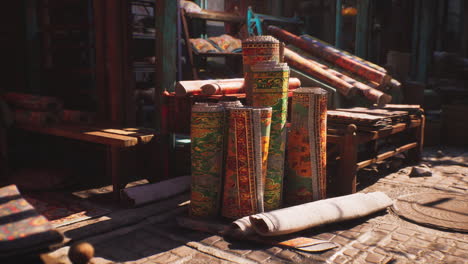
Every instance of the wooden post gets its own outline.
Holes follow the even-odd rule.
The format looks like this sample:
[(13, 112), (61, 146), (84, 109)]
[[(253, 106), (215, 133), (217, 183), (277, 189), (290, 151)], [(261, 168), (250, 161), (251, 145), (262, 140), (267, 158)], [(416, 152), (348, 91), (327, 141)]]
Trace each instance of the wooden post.
[(176, 64), (177, 30), (176, 23), (177, 25), (177, 1), (171, 0), (158, 0), (155, 4), (156, 34), (156, 48), (155, 83), (156, 90), (154, 103), (155, 109), (156, 130), (160, 132), (161, 138), (160, 150), (158, 159), (161, 164), (162, 173), (164, 178), (168, 178), (170, 173), (169, 170), (173, 147), (173, 141), (168, 128), (167, 124), (163, 124), (163, 120), (167, 120), (167, 116), (171, 111), (162, 111), (165, 104), (164, 95), (165, 91), (173, 91), (176, 78), (176, 72), (177, 68)]
[(357, 152), (358, 151), (357, 134), (356, 135), (357, 128), (354, 124), (350, 124), (346, 129), (345, 134), (339, 147), (340, 158), (338, 167), (337, 180), (336, 182), (337, 186), (335, 187), (337, 191), (336, 195), (344, 195), (354, 193), (356, 192)]
[(342, 48), (341, 42), (342, 32), (342, 16), (341, 14), (342, 0), (336, 0), (336, 12), (335, 31), (335, 46), (338, 48)]
[(416, 140), (418, 144), (418, 146), (412, 149), (408, 150), (408, 157), (410, 161), (415, 162), (415, 163), (420, 161), (421, 159), (422, 154), (424, 145), (424, 141), (425, 121), (426, 119), (424, 114), (422, 115), (421, 116), (421, 122), (420, 126), (416, 127), (414, 130), (414, 137)]
[(357, 0), (357, 7), (358, 11), (356, 21), (356, 31), (355, 50), (355, 54), (359, 57), (363, 58), (367, 58), (368, 45), (369, 27), (370, 22), (369, 17), (370, 12), (369, 11), (370, 0)]

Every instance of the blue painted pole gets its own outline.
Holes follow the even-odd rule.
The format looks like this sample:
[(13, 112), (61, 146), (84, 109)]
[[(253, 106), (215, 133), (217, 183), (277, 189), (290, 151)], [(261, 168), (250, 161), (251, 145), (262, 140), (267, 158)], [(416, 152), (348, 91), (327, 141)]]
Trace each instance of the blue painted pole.
[(367, 58), (368, 43), (369, 29), (369, 10), (370, 0), (357, 0), (357, 9), (358, 11), (356, 19), (356, 29), (355, 50), (355, 54), (362, 58)]
[(341, 44), (342, 32), (342, 16), (341, 14), (342, 0), (336, 0), (336, 12), (335, 31), (335, 46), (338, 48), (342, 48)]

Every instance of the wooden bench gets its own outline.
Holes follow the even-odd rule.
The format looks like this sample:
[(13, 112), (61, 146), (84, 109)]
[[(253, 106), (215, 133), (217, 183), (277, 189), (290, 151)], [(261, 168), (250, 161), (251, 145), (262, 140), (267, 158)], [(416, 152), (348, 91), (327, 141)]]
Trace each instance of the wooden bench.
[(135, 147), (145, 144), (154, 143), (155, 135), (151, 129), (133, 128), (106, 128), (67, 124), (59, 124), (48, 126), (39, 126), (23, 125), (17, 124), (16, 127), (26, 131), (55, 136), (104, 145), (106, 148), (106, 174), (112, 179), (113, 191), (116, 198), (119, 198), (120, 191), (126, 183), (122, 183), (122, 179), (119, 170), (119, 165), (121, 161), (120, 153), (122, 149), (126, 148)]
[[(424, 142), (424, 135), (425, 117), (423, 113), (419, 115), (410, 115), (408, 121), (392, 124), (390, 128), (371, 131), (362, 131), (354, 124), (350, 124), (346, 127), (342, 129), (335, 129), (328, 127), (327, 132), (327, 142), (328, 146), (327, 153), (329, 162), (335, 160), (337, 163), (335, 175), (332, 175), (333, 184), (330, 186), (332, 195), (344, 195), (356, 192), (356, 172), (361, 169), (399, 154), (408, 151), (408, 158), (413, 161), (419, 161), (420, 159)], [(401, 145), (392, 145), (392, 149), (382, 153), (378, 153), (377, 144), (377, 140), (384, 139), (400, 133), (405, 142)], [(362, 160), (358, 160), (358, 151), (360, 145), (364, 145), (367, 152), (367, 159)]]

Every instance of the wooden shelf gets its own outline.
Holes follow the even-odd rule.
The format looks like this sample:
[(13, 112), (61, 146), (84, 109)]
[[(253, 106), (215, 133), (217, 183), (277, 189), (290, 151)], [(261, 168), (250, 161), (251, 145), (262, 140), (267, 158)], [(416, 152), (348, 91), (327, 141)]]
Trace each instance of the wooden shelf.
[(205, 10), (201, 10), (203, 11), (199, 13), (187, 12), (185, 14), (186, 16), (191, 18), (195, 18), (207, 20), (226, 22), (235, 23), (241, 23), (245, 22), (245, 17), (232, 13), (217, 11)]

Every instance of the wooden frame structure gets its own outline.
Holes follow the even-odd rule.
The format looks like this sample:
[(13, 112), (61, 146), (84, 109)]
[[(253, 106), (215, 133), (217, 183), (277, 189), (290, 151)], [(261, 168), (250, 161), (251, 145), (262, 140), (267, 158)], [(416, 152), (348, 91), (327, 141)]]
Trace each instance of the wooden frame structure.
[[(336, 175), (333, 175), (334, 186), (330, 186), (331, 192), (335, 195), (344, 195), (356, 192), (356, 172), (374, 163), (382, 161), (403, 152), (408, 151), (408, 158), (413, 161), (417, 161), (420, 159), (424, 142), (425, 115), (415, 118), (406, 123), (402, 122), (392, 125), (391, 129), (378, 130), (374, 131), (358, 131), (356, 125), (352, 124), (348, 125), (345, 129), (328, 129), (327, 142), (332, 149), (326, 152), (333, 152), (338, 153), (332, 157), (337, 157), (338, 167)], [(395, 147), (391, 150), (377, 155), (376, 144), (378, 140), (403, 132), (410, 132), (411, 136), (411, 142)], [(370, 158), (366, 160), (358, 161), (358, 151), (359, 145), (367, 145), (367, 150), (372, 154)]]

